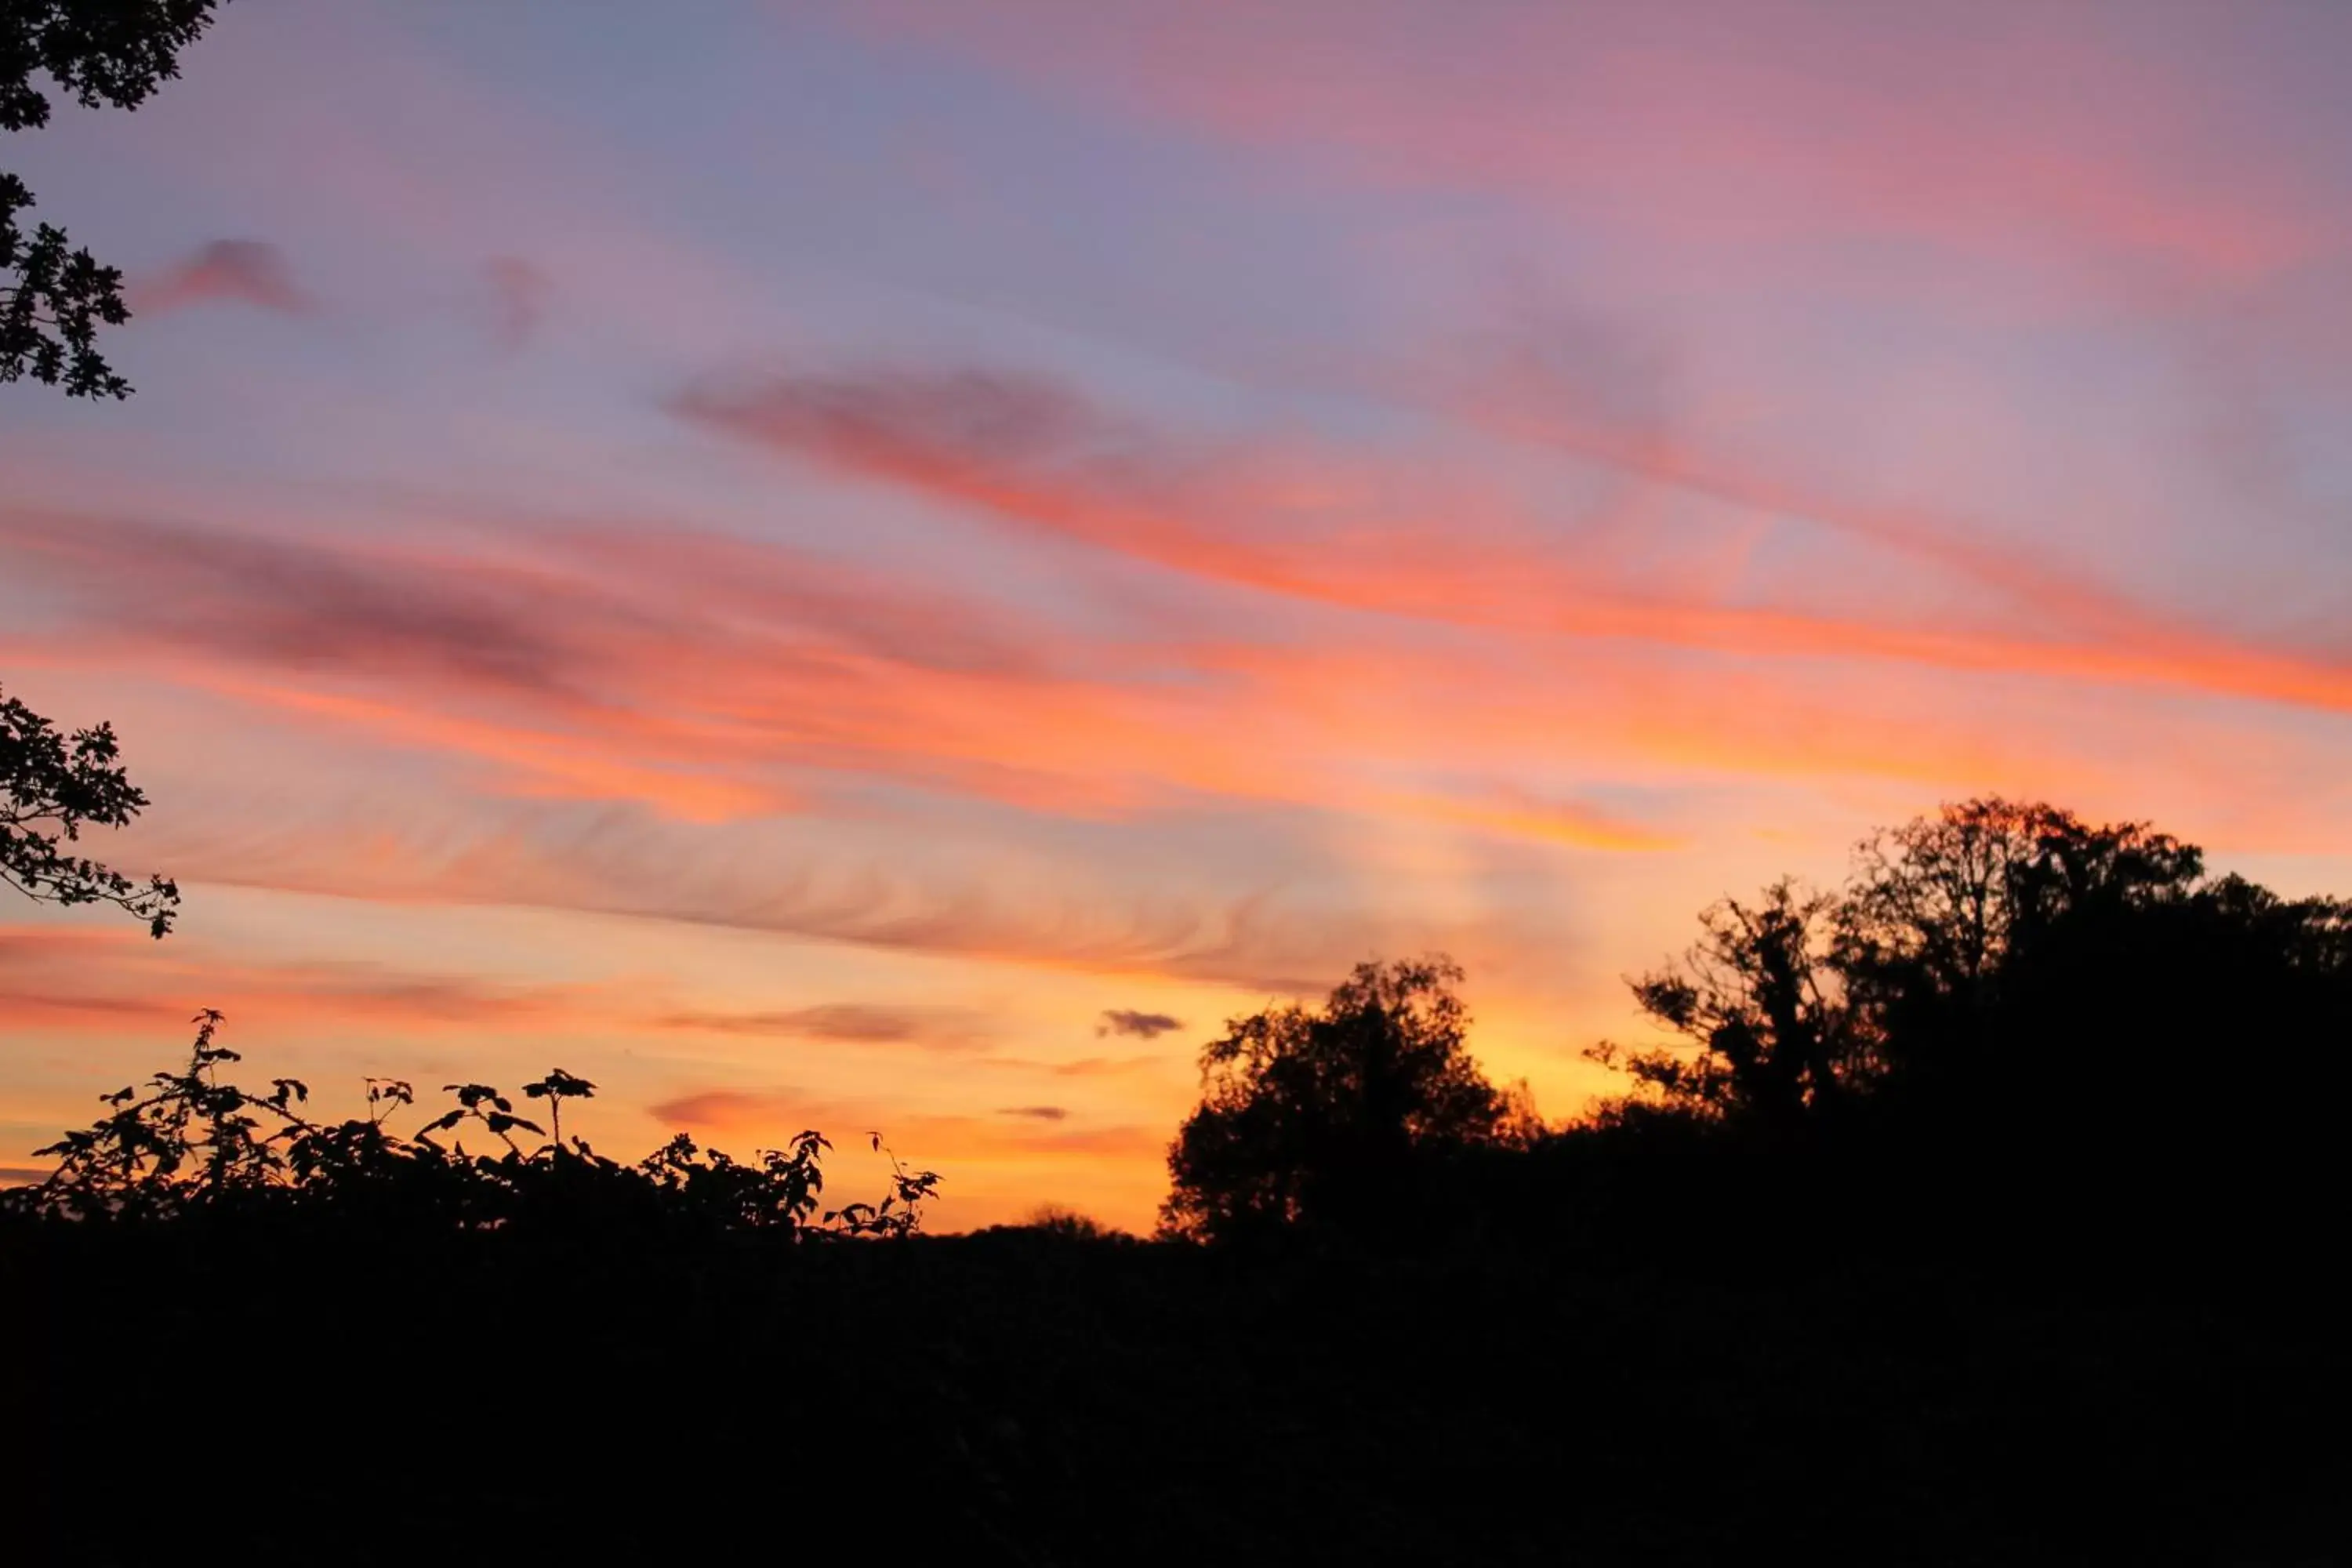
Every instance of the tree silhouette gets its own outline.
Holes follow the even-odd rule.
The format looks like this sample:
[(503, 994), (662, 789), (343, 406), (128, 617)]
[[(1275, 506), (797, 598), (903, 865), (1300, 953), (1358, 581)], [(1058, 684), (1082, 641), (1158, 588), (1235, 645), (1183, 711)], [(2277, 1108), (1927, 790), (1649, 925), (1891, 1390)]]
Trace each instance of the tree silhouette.
[(2093, 921), (2124, 919), (2192, 898), (2203, 871), (2200, 851), (2137, 822), (2093, 827), (2063, 809), (1988, 797), (1960, 803), (1866, 839), (1857, 847), (1853, 875), (1837, 904), (1835, 967), (1861, 1009), (1874, 1016), (1893, 1067), (1909, 1085), (1926, 1075), (1979, 1063), (2000, 1048), (1988, 1033), (2005, 983), (2013, 986), (2038, 947)]
[(1704, 936), (1679, 963), (1630, 983), (1642, 1010), (1683, 1036), (1695, 1053), (1661, 1049), (1626, 1051), (1607, 1043), (1588, 1053), (1601, 1063), (1621, 1068), (1668, 1106), (1712, 1116), (1736, 1116), (1783, 1121), (1834, 1105), (1871, 1064), (1870, 1041), (1845, 1002), (1843, 986), (1831, 963), (1829, 938), (1835, 900), (1783, 879), (1751, 904), (1726, 898), (1699, 916)]
[(1605, 1043), (1587, 1054), (1628, 1074), (1651, 1102), (1678, 1111), (1784, 1123), (1881, 1089), (1914, 1095), (1931, 1074), (1987, 1071), (2007, 1081), (2049, 1064), (2025, 1061), (2020, 1048), (2037, 1033), (2015, 1011), (2030, 974), (2054, 963), (2060, 989), (2110, 1008), (2125, 994), (2098, 989), (2123, 977), (2081, 970), (2083, 952), (2054, 958), (2094, 927), (2106, 929), (2194, 901), (2202, 884), (2201, 852), (2139, 822), (2095, 826), (2055, 806), (1986, 797), (1958, 804), (1862, 841), (1847, 884), (1834, 892), (1807, 892), (1785, 879), (1748, 903), (1727, 898), (1700, 914), (1703, 936), (1676, 964), (1629, 983), (1643, 1011), (1684, 1037), (1682, 1047), (1629, 1050)]
[(1399, 1224), (1414, 1159), (1493, 1143), (1512, 1128), (1513, 1101), (1485, 1079), (1465, 1048), (1469, 1016), (1457, 993), (1464, 971), (1446, 957), (1360, 964), (1317, 1012), (1294, 1004), (1227, 1021), (1226, 1033), (1202, 1048), (1202, 1100), (1182, 1125), (1169, 1155), (1172, 1189), (1161, 1215), (1171, 1234), (1221, 1239), (1294, 1226), (1356, 1234), (1376, 1233)]
[(1801, 893), (1784, 881), (1750, 904), (1727, 900), (1702, 914), (1703, 939), (1680, 963), (1630, 983), (1643, 1010), (1683, 1037), (1675, 1046), (1628, 1051), (1604, 1043), (1588, 1054), (1630, 1076), (1632, 1091), (1595, 1108), (1578, 1172), (1642, 1170), (1629, 1184), (1687, 1199), (1664, 1234), (1698, 1246), (1691, 1220), (1705, 1210), (1713, 1246), (1777, 1245), (1762, 1215), (1842, 1211), (1853, 1224), (2067, 1257), (2220, 1258), (2234, 1268), (2275, 1268), (2348, 1198), (2336, 1120), (2352, 1089), (2352, 907), (2327, 898), (2286, 899), (2237, 877), (2208, 878), (2200, 849), (2136, 821), (2097, 826), (2054, 806), (1985, 798), (1958, 804), (1863, 841), (1847, 883), (1832, 893)]
[(123, 827), (148, 804), (144, 793), (131, 784), (118, 761), (119, 746), (109, 724), (66, 735), (16, 698), (0, 698), (0, 879), (36, 900), (68, 905), (100, 902), (114, 904), (149, 922), (152, 934), (159, 939), (173, 928), (180, 896), (175, 884), (160, 874), (143, 885), (65, 847), (77, 841), (84, 826)]
[[(177, 70), (177, 55), (207, 28), (221, 0), (6, 0), (0, 4), (0, 131), (15, 132), (47, 124), (50, 100), (35, 80), (38, 71), (84, 107), (113, 106), (133, 110)], [(20, 177), (0, 170), (0, 384), (26, 377), (63, 388), (68, 395), (126, 397), (132, 389), (110, 366), (97, 346), (98, 328), (129, 321), (119, 268), (100, 266), (87, 249), (72, 249), (63, 228), (41, 222), (27, 236), (16, 219), (36, 202)]]

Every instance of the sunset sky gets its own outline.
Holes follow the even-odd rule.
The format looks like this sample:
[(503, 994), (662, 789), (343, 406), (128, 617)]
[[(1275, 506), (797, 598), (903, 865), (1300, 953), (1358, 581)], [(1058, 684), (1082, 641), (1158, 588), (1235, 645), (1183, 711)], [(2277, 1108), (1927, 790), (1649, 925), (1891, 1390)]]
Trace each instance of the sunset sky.
[(218, 1006), (257, 1077), (303, 1075), (331, 1108), (355, 1103), (360, 1074), (518, 1082), (558, 1064), (602, 1086), (583, 1129), (632, 1159), (680, 1127), (740, 1154), (814, 1124), (842, 1139), (841, 1183), (874, 1186), (866, 1129), (946, 1177), (940, 1225), (987, 1224), (1053, 1199), (1132, 1227), (1149, 1224), (1200, 1044), (1227, 1015), (1328, 988), (1359, 958), (1447, 950), (1468, 966), (1480, 1058), (1565, 1116), (1603, 1085), (1583, 1047), (1644, 1037), (1621, 979), (1684, 943), (1700, 906), (1787, 871), (1833, 879), (1864, 831), (1984, 791), (2158, 822), (2286, 892), (2352, 891), (2352, 13), (2341, 4), (1538, 5), (1475, 0), (958, 0), (763, 5), (236, 0), (154, 101), (0, 139), (48, 218), (125, 271), (138, 319), (106, 341), (138, 395), (105, 406), (0, 387), (0, 683), (65, 725), (112, 721), (152, 810), (92, 852), (183, 882), (183, 930), (159, 944), (124, 917), (0, 906), (0, 1166), (180, 1048), (197, 1006)]

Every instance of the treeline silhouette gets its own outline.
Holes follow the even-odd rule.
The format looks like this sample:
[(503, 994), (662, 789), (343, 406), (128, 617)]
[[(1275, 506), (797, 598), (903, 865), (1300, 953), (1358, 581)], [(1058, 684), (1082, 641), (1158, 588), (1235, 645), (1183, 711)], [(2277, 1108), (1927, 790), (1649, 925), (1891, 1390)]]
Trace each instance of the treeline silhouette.
[(2273, 1273), (2334, 1264), (2315, 1238), (2340, 1225), (2348, 1184), (2341, 1120), (2352, 1092), (2352, 904), (2328, 898), (2284, 899), (2240, 877), (2207, 875), (2200, 850), (2139, 823), (2095, 826), (2055, 807), (1979, 798), (1868, 838), (1845, 885), (1822, 891), (1788, 880), (1703, 911), (1698, 942), (1631, 990), (1669, 1043), (1586, 1051), (1626, 1084), (1567, 1127), (1545, 1128), (1524, 1099), (1492, 1087), (1468, 1058), (1459, 969), (1443, 960), (1363, 966), (1318, 1012), (1291, 1006), (1237, 1020), (1202, 1053), (1204, 1096), (1171, 1151), (1171, 1230), (1229, 1242), (1358, 1246), (1570, 1245), (1660, 1259), (1738, 1255), (1763, 1266), (1898, 1253), (2079, 1268), (2217, 1268)]
[(469, 1083), (428, 1114), (405, 1084), (371, 1080), (363, 1116), (312, 1121), (303, 1084), (238, 1089), (210, 1015), (190, 1059), (48, 1149), (58, 1173), (0, 1211), (0, 1303), (17, 1318), (12, 1479), (35, 1560), (147, 1563), (252, 1531), (341, 1559), (589, 1560), (723, 1550), (940, 1552), (987, 1563), (1408, 1562), (2295, 1563), (2339, 1561), (2352, 1453), (2339, 1417), (2352, 1383), (2338, 1272), (2348, 1173), (2339, 1129), (2352, 1063), (2352, 908), (2207, 874), (2198, 851), (2143, 825), (2093, 826), (2052, 807), (1979, 799), (1870, 838), (1835, 889), (1783, 883), (1704, 911), (1691, 949), (1631, 984), (1655, 1038), (1591, 1049), (1622, 1087), (1561, 1126), (1473, 1060), (1461, 970), (1442, 957), (1362, 965), (1323, 1002), (1236, 1017), (1202, 1052), (1202, 1100), (1174, 1137), (1161, 1235), (1139, 1241), (1065, 1211), (964, 1237), (919, 1233), (939, 1177), (901, 1168), (878, 1204), (824, 1209), (816, 1133), (743, 1164), (680, 1141), (630, 1166), (562, 1136), (561, 1110), (594, 1086), (556, 1071), (513, 1097)]

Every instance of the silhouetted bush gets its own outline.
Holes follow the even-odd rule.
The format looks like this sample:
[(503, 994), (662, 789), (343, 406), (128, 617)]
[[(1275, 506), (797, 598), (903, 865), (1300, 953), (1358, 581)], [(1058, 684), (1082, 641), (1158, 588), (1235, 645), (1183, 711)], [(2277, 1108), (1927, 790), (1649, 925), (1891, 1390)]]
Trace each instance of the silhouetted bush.
[[(101, 1098), (112, 1109), (91, 1125), (35, 1152), (58, 1162), (45, 1182), (0, 1194), (0, 1205), (32, 1219), (119, 1226), (194, 1219), (298, 1219), (364, 1230), (470, 1232), (593, 1229), (613, 1239), (652, 1230), (903, 1237), (915, 1233), (940, 1177), (894, 1163), (892, 1188), (877, 1204), (854, 1203), (819, 1215), (825, 1138), (812, 1129), (745, 1164), (680, 1134), (635, 1165), (622, 1165), (561, 1132), (562, 1102), (593, 1096), (595, 1085), (558, 1068), (523, 1088), (527, 1100), (545, 1102), (548, 1126), (524, 1116), (499, 1088), (476, 1082), (445, 1086), (456, 1104), (404, 1135), (388, 1124), (415, 1099), (406, 1081), (366, 1079), (367, 1114), (334, 1124), (307, 1119), (308, 1085), (279, 1078), (261, 1095), (220, 1079), (220, 1068), (242, 1058), (217, 1040), (221, 1014), (204, 1013), (184, 1069), (153, 1075), (144, 1094), (131, 1086)], [(467, 1153), (462, 1141), (469, 1131), (497, 1145), (499, 1153)]]

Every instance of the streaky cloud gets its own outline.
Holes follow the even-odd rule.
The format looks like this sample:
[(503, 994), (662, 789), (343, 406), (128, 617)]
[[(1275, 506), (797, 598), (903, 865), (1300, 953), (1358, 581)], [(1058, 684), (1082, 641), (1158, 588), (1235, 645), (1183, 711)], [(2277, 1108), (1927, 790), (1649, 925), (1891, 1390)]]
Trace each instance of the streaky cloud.
[[(1394, 521), (1297, 509), (1299, 477), (1361, 467), (1363, 460), (1318, 452), (1297, 459), (1187, 442), (1113, 416), (1050, 378), (957, 369), (921, 374), (878, 366), (868, 372), (789, 373), (691, 387), (671, 405), (681, 417), (739, 439), (979, 510), (1024, 531), (1075, 540), (1211, 581), (1334, 606), (1453, 625), (1757, 655), (1903, 663), (1986, 674), (2021, 673), (2087, 683), (2163, 687), (2352, 712), (2352, 664), (2235, 639), (2132, 605), (2121, 596), (1901, 518), (1852, 514), (1842, 524), (1934, 571), (1959, 568), (1995, 596), (1993, 616), (1920, 616), (1888, 594), (1889, 614), (1875, 617), (1811, 607), (1799, 596), (1759, 603), (1612, 579), (1475, 487), (1456, 493), (1450, 538), (1432, 537), (1415, 496)], [(1769, 515), (1775, 491), (1687, 470), (1637, 447), (1623, 454), (1628, 466), (1680, 475), (1746, 514)], [(1339, 490), (1380, 495), (1378, 483), (1339, 481)], [(1001, 426), (1012, 433), (1001, 445), (984, 437)]]
[(772, 1011), (695, 1011), (664, 1014), (654, 1020), (663, 1028), (751, 1037), (819, 1040), (856, 1045), (911, 1045), (937, 1050), (967, 1050), (984, 1043), (979, 1020), (952, 1010), (926, 1006), (862, 1003), (837, 1003)]

